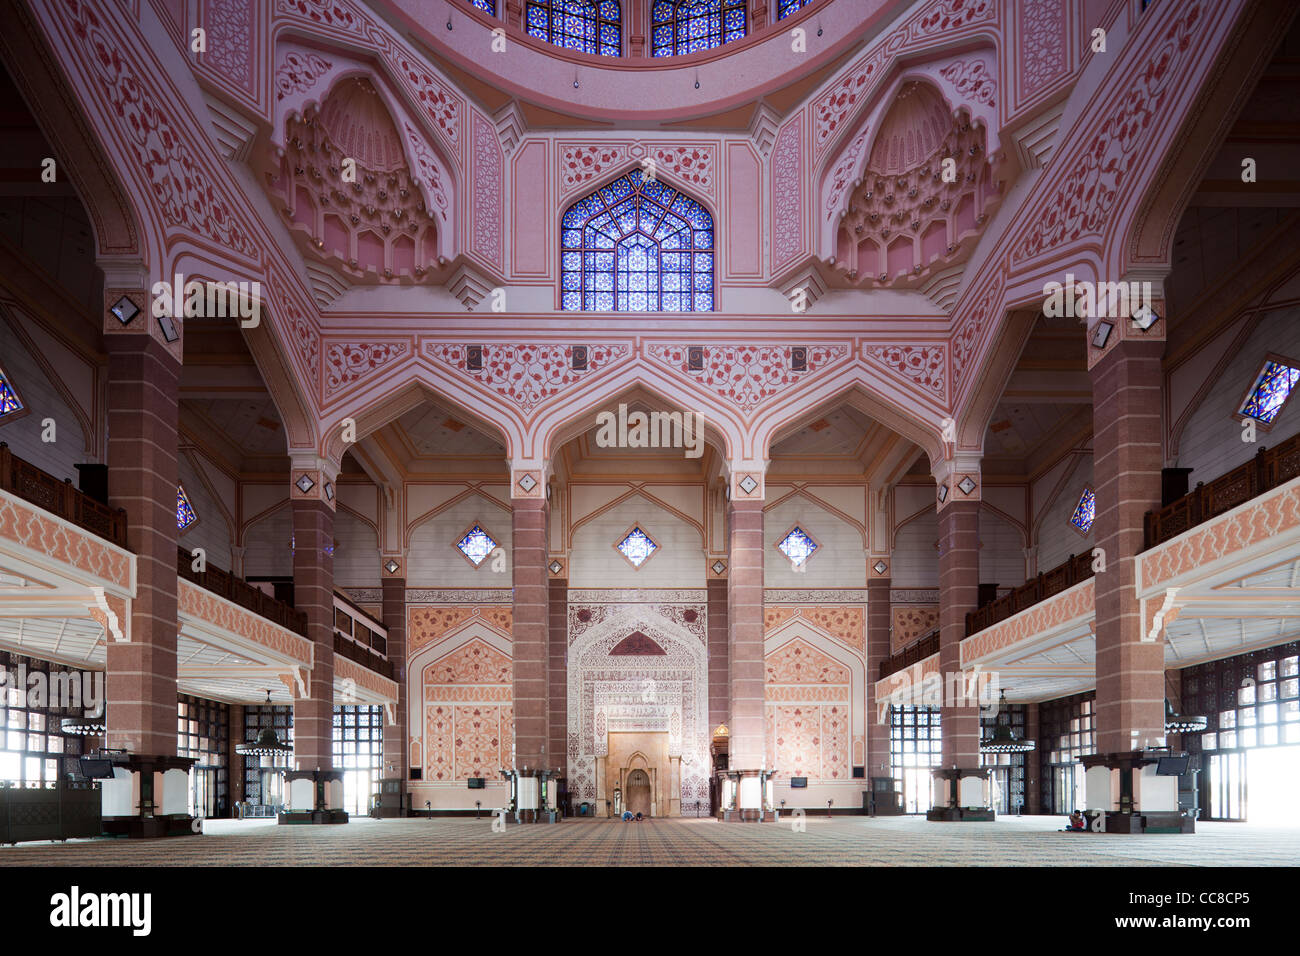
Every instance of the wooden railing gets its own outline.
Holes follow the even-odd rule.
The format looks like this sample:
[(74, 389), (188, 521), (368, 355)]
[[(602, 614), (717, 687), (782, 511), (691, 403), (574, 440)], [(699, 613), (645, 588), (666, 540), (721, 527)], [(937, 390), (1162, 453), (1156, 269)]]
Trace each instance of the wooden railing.
[(392, 662), (378, 656), (336, 632), (334, 636), (334, 653), (380, 674), (391, 680), (394, 679), (394, 670)]
[(208, 564), (205, 571), (197, 572), (192, 569), (192, 557), (190, 552), (178, 547), (178, 575), (191, 582), (285, 628), (307, 637), (307, 615), (290, 605), (276, 599), (231, 573)]
[(0, 442), (0, 488), (123, 548), (127, 548), (127, 523), (125, 511), (109, 507), (89, 497), (73, 486), (70, 479), (60, 480), (27, 461), (11, 453), (6, 443)]
[(1092, 559), (1089, 553), (1072, 555), (1060, 565), (1045, 572), (1040, 573), (1020, 587), (974, 611), (967, 613), (965, 631), (968, 636), (1004, 620), (1093, 576)]
[(939, 630), (935, 629), (923, 638), (881, 662), (878, 679), (882, 680), (894, 673), (931, 656), (939, 651)]
[(1145, 551), (1295, 478), (1300, 476), (1300, 434), (1270, 449), (1262, 447), (1253, 459), (1208, 483), (1200, 483), (1188, 494), (1155, 511), (1146, 513), (1144, 525)]

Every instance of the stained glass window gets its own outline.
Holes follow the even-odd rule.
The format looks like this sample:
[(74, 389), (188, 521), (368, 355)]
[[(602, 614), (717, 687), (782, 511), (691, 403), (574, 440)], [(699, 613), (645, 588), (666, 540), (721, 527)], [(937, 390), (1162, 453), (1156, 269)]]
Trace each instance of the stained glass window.
[(178, 485), (177, 492), (177, 503), (176, 518), (178, 530), (183, 532), (197, 520), (197, 516), (182, 486)]
[(457, 548), (477, 567), (497, 546), (497, 542), (477, 524), (457, 542)]
[(779, 0), (778, 9), (778, 19), (784, 18), (802, 7), (807, 5), (814, 0)]
[(1095, 517), (1095, 493), (1090, 489), (1085, 489), (1078, 502), (1070, 519), (1071, 525), (1084, 534), (1089, 533)]
[(467, 0), (471, 5), (492, 16), (496, 16), (495, 0)]
[(1248, 416), (1266, 424), (1272, 424), (1286, 402), (1300, 377), (1300, 369), (1269, 360), (1265, 362), (1240, 410), (1240, 414)]
[(820, 546), (805, 532), (795, 525), (777, 545), (778, 549), (796, 566), (802, 565)]
[(696, 201), (636, 169), (571, 206), (564, 215), (562, 233), (562, 308), (566, 310), (687, 312), (714, 310), (714, 233), (712, 215)]
[(746, 36), (746, 0), (655, 0), (652, 9), (652, 56), (689, 54), (709, 49)]
[(23, 405), (18, 396), (16, 390), (10, 382), (2, 369), (0, 369), (0, 417), (22, 410)]
[(618, 544), (617, 548), (634, 566), (639, 568), (659, 547), (639, 526), (634, 526)]
[(564, 48), (592, 54), (617, 57), (621, 55), (621, 13), (619, 0), (528, 0), (526, 8), (526, 27), (528, 34)]

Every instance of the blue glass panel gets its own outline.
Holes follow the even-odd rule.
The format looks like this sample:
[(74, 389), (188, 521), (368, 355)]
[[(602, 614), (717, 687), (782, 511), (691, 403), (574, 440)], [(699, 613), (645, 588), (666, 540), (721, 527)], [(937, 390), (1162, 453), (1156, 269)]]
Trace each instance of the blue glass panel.
[(1266, 361), (1251, 391), (1241, 409), (1241, 414), (1249, 416), (1269, 425), (1274, 421), (1289, 397), (1292, 390), (1300, 379), (1300, 370), (1277, 362)]
[(1083, 533), (1088, 533), (1093, 523), (1095, 516), (1095, 493), (1091, 490), (1085, 490), (1080, 499), (1070, 519), (1070, 523)]
[(495, 16), (496, 13), (494, 0), (470, 0), (471, 5), (491, 15)]
[(668, 0), (657, 0), (653, 8), (653, 22), (657, 24), (668, 21), (672, 18), (673, 8), (673, 4)]
[(9, 382), (2, 371), (0, 371), (0, 415), (5, 415), (22, 410), (23, 406), (17, 395), (16, 391)]
[(178, 485), (177, 492), (177, 506), (176, 517), (178, 530), (183, 531), (197, 521), (197, 517), (182, 487)]
[(802, 565), (820, 546), (800, 528), (796, 526), (778, 543), (777, 548), (796, 566)]
[(477, 524), (458, 542), (457, 547), (475, 566), (479, 566), (482, 562), (495, 548), (497, 543)]
[(582, 309), (580, 293), (576, 292), (565, 292), (562, 296), (562, 309), (568, 311), (577, 311)]

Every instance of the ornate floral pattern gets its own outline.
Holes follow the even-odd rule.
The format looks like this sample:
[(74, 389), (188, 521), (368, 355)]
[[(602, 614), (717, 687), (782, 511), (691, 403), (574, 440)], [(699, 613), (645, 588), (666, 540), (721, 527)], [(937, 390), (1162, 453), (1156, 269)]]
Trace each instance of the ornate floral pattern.
[(886, 345), (882, 346), (867, 346), (864, 350), (865, 357), (901, 375), (939, 397), (943, 397), (946, 393), (947, 346), (943, 345), (920, 346), (916, 345)]
[(1064, 47), (1066, 35), (1064, 0), (1023, 0), (1017, 7), (1019, 13), (1020, 63), (1022, 93), (1027, 99), (1064, 70)]
[(283, 55), (274, 75), (274, 82), (277, 100), (282, 100), (287, 96), (303, 92), (310, 88), (314, 82), (331, 68), (331, 63), (312, 51), (288, 49)]
[(800, 114), (785, 125), (778, 134), (771, 158), (773, 236), (772, 241), (772, 262), (774, 270), (781, 268), (798, 254), (801, 244), (803, 208), (801, 146), (802, 140), (802, 119)]
[(599, 178), (620, 168), (627, 159), (627, 148), (622, 145), (560, 143), (558, 147), (560, 151), (560, 172), (561, 176), (560, 195), (564, 196), (591, 180)]
[(788, 390), (847, 357), (848, 346), (814, 346), (807, 349), (807, 372), (792, 372), (789, 346), (703, 346), (704, 366), (702, 372), (690, 372), (686, 346), (651, 345), (648, 350), (649, 356), (690, 378), (746, 412), (750, 411), (777, 395)]
[(997, 86), (996, 79), (990, 73), (982, 59), (959, 59), (940, 69), (939, 74), (950, 82), (958, 93), (968, 102), (976, 102), (990, 106), (995, 105)]
[(503, 268), (503, 233), (502, 229), (503, 159), (496, 131), (492, 124), (476, 113), (473, 122), (473, 155), (474, 209), (473, 230), (475, 251), (498, 268)]
[(911, 605), (891, 605), (891, 653), (902, 649), (934, 630), (939, 624), (939, 605), (911, 604)]
[(359, 343), (331, 343), (325, 348), (326, 370), (324, 388), (325, 399), (329, 399), (341, 390), (407, 354), (409, 346), (405, 342), (369, 344)]
[(571, 347), (551, 344), (487, 345), (482, 349), (483, 369), (477, 372), (469, 372), (466, 364), (467, 346), (431, 342), (425, 344), (424, 351), (430, 358), (444, 363), (471, 377), (526, 412), (531, 412), (544, 401), (578, 384), (586, 377), (626, 358), (630, 353), (630, 346), (589, 346), (587, 369), (583, 371), (573, 370)]

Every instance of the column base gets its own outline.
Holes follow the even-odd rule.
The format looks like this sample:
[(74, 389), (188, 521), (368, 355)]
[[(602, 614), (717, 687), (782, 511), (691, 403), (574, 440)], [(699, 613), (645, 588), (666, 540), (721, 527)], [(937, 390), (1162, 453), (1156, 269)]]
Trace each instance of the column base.
[(718, 822), (733, 823), (777, 822), (777, 814), (773, 811), (764, 811), (756, 809), (742, 809), (738, 810), (719, 810), (717, 816)]
[(345, 824), (349, 822), (349, 816), (347, 812), (340, 810), (284, 810), (277, 815), (277, 825), (324, 825)]
[(995, 813), (992, 809), (957, 807), (945, 807), (941, 808), (933, 808), (926, 813), (926, 820), (933, 822), (991, 822), (995, 820)]
[(158, 838), (201, 835), (201, 830), (194, 829), (194, 818), (185, 813), (173, 815), (145, 817), (121, 817), (105, 818), (102, 823), (103, 834), (112, 836), (149, 839)]

